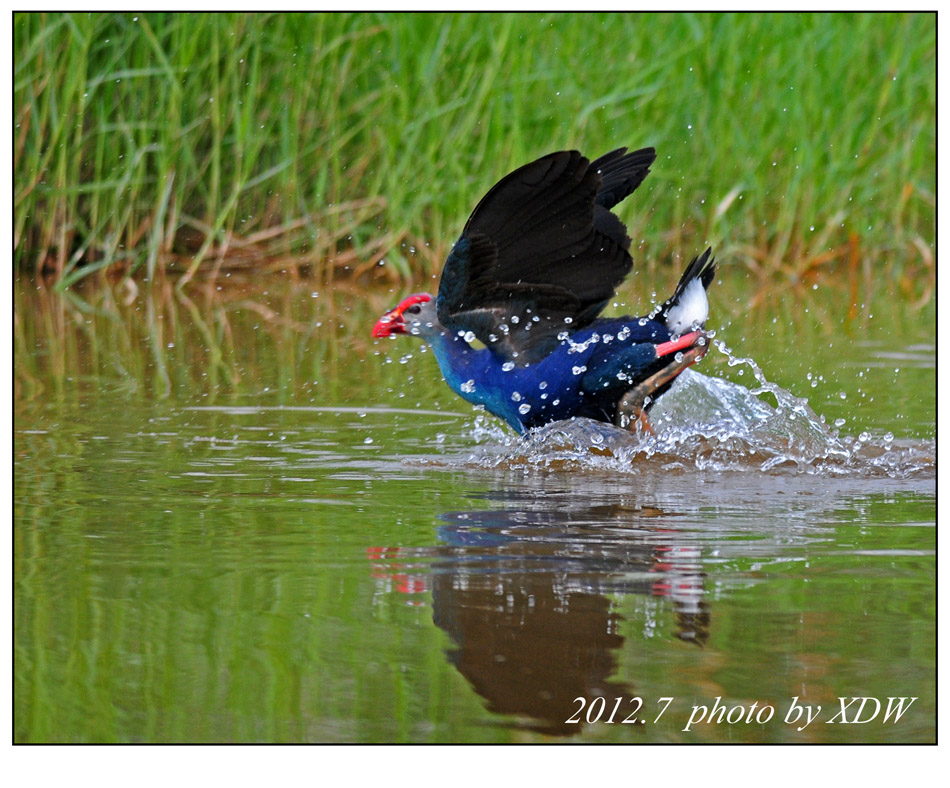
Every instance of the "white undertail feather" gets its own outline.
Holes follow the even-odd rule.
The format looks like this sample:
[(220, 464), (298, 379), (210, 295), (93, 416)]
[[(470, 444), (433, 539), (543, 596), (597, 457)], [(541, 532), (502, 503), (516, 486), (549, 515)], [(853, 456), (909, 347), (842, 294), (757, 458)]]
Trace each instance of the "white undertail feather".
[(696, 276), (684, 288), (677, 302), (667, 310), (666, 324), (672, 335), (677, 336), (687, 333), (695, 327), (700, 328), (704, 326), (709, 314), (709, 309), (706, 291), (700, 278)]

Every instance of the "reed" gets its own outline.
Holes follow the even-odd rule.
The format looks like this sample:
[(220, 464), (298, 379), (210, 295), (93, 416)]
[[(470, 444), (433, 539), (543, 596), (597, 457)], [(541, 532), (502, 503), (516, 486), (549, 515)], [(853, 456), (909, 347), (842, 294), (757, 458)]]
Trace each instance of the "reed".
[(552, 150), (574, 146), (594, 156), (616, 146), (656, 145), (660, 156), (646, 185), (623, 208), (639, 258), (650, 267), (714, 244), (722, 257), (767, 280), (799, 281), (836, 267), (892, 275), (909, 301), (920, 299), (934, 279), (935, 207), (935, 14), (321, 14), (29, 13), (14, 16), (14, 265), (20, 273), (53, 275), (62, 289), (93, 273), (153, 277), (180, 272), (180, 283), (229, 268), (262, 271), (288, 268), (327, 283), (341, 275), (405, 284), (436, 272), (468, 213), (488, 187), (513, 167)]

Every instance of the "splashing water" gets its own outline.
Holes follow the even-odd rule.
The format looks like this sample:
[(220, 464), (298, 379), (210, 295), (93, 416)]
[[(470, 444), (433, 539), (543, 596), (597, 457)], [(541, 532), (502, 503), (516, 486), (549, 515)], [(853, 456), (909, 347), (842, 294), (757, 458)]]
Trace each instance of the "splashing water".
[(467, 459), (483, 466), (513, 469), (600, 469), (634, 474), (648, 467), (712, 470), (755, 470), (759, 472), (792, 472), (830, 475), (887, 476), (896, 478), (935, 473), (935, 445), (933, 441), (895, 440), (892, 434), (876, 437), (864, 432), (858, 437), (842, 436), (811, 409), (806, 399), (797, 397), (770, 381), (752, 359), (736, 357), (719, 339), (712, 346), (727, 357), (729, 366), (748, 366), (757, 384), (754, 389), (687, 369), (649, 413), (655, 434), (623, 430), (612, 425), (582, 418), (550, 424), (518, 437), (479, 416), (470, 435), (480, 444), (478, 453)]

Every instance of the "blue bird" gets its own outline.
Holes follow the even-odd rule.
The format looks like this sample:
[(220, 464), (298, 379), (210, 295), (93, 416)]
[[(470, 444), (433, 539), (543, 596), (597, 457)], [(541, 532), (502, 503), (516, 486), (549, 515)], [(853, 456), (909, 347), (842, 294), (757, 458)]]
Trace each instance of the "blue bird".
[(649, 429), (644, 412), (668, 389), (677, 375), (704, 355), (708, 346), (703, 328), (708, 315), (706, 291), (716, 275), (710, 248), (689, 263), (673, 295), (649, 316), (597, 318), (633, 266), (625, 225), (610, 210), (641, 185), (656, 157), (653, 147), (630, 152), (621, 147), (591, 162), (575, 150), (552, 153), (514, 171), (497, 183), (477, 205), (445, 263), (437, 297), (422, 292), (408, 297), (378, 320), (372, 332), (375, 338), (406, 334), (420, 337), (431, 345), (445, 380), (455, 393), (506, 421), (520, 432), (559, 420), (582, 417), (630, 426), (639, 420)]

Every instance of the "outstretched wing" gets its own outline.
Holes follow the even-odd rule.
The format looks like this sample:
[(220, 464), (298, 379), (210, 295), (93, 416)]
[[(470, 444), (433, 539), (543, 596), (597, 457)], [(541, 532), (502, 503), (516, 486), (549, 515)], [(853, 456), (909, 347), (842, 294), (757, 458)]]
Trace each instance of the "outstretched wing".
[(577, 151), (556, 152), (513, 171), (492, 188), (474, 210), (444, 267), (437, 302), (439, 321), (453, 330), (470, 331), (499, 355), (519, 365), (531, 364), (552, 350), (564, 330), (570, 333), (592, 322), (632, 267), (624, 225), (608, 210), (634, 190), (646, 176), (656, 155), (652, 148), (629, 153), (620, 148), (591, 163)]

